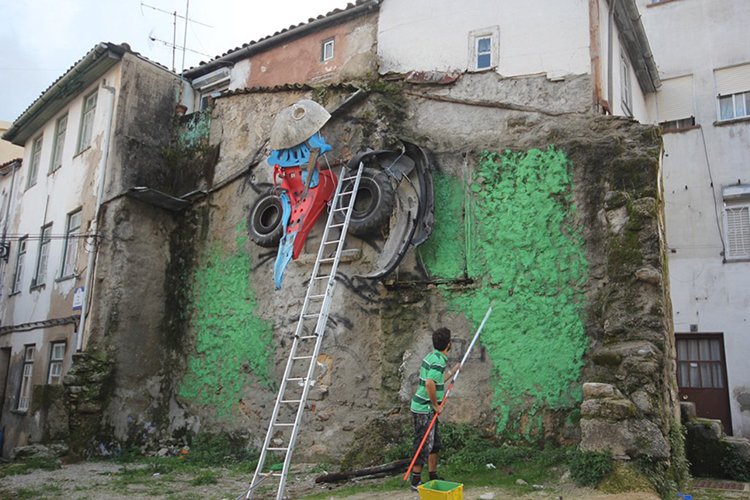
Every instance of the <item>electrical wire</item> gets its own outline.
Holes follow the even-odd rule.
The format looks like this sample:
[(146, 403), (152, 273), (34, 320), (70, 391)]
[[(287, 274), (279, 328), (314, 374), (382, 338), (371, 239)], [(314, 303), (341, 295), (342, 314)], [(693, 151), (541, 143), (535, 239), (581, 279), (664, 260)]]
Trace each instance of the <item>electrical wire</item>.
[(718, 202), (716, 195), (716, 191), (713, 178), (712, 173), (703, 127), (700, 128), (704, 152), (707, 168), (708, 171), (714, 204), (715, 217), (722, 247), (722, 261), (726, 263), (726, 247), (724, 237), (721, 226), (719, 213), (717, 208)]

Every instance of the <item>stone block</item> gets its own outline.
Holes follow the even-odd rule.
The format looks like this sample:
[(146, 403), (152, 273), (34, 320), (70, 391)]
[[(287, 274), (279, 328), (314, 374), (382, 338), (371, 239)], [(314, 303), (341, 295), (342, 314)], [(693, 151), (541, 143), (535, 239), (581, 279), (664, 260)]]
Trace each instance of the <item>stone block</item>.
[(637, 413), (637, 407), (630, 401), (624, 398), (618, 399), (612, 398), (610, 399), (595, 399), (585, 400), (581, 405), (581, 416), (588, 418), (596, 418), (615, 421), (629, 419), (635, 417)]
[(747, 464), (750, 465), (750, 442), (747, 438), (726, 436), (724, 439), (725, 442), (738, 453)]
[(583, 451), (606, 452), (615, 456), (635, 458), (645, 456), (660, 460), (669, 459), (670, 449), (665, 437), (657, 426), (653, 422), (643, 419), (633, 419), (625, 421), (615, 422), (602, 419), (595, 419), (583, 418), (581, 422), (582, 437), (580, 446)]
[(683, 424), (692, 420), (696, 418), (696, 408), (695, 403), (687, 401), (680, 401), (680, 408), (681, 420)]
[(651, 266), (644, 266), (635, 272), (636, 279), (643, 282), (651, 284), (656, 286), (660, 286), (662, 282), (662, 275), (660, 271)]
[(617, 397), (623, 397), (616, 388), (609, 384), (588, 382), (583, 384), (583, 393), (584, 399), (597, 399)]

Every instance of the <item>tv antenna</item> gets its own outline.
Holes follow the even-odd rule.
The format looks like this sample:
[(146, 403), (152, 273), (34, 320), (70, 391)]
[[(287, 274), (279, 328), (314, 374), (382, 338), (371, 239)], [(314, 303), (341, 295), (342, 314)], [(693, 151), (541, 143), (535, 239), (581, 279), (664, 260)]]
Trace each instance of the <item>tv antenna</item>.
[[(195, 23), (210, 28), (213, 26), (188, 18), (189, 8), (189, 0), (186, 0), (185, 15), (180, 15), (175, 11), (171, 12), (143, 2), (139, 5), (173, 16), (173, 39), (171, 43), (153, 36), (149, 34), (149, 40), (153, 41), (157, 41), (167, 46), (172, 48), (172, 71), (176, 73), (175, 62), (175, 54), (178, 49), (182, 51), (182, 58), (181, 71), (185, 70), (185, 53), (188, 51), (208, 57), (212, 56), (187, 48), (186, 44), (188, 23)], [(177, 32), (177, 18), (184, 19), (184, 25), (183, 44), (178, 46), (176, 40)]]

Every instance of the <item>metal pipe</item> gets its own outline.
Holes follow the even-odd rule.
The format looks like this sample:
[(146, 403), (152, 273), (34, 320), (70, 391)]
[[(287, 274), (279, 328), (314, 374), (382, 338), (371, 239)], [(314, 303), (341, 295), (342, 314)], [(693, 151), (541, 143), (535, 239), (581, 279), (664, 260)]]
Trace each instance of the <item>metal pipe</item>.
[(97, 173), (99, 180), (95, 212), (92, 221), (89, 231), (88, 244), (93, 244), (93, 249), (89, 252), (84, 283), (84, 289), (80, 320), (78, 330), (76, 333), (76, 351), (82, 351), (85, 346), (84, 339), (86, 322), (89, 306), (90, 294), (94, 276), (93, 269), (97, 252), (97, 241), (98, 219), (100, 214), (104, 193), (106, 173), (106, 168), (108, 160), (110, 139), (112, 134), (112, 127), (114, 111), (114, 105), (116, 90), (114, 87), (108, 86), (105, 81), (101, 88), (109, 92), (109, 96), (107, 110), (107, 123), (106, 130), (102, 146), (102, 156), (99, 163)]

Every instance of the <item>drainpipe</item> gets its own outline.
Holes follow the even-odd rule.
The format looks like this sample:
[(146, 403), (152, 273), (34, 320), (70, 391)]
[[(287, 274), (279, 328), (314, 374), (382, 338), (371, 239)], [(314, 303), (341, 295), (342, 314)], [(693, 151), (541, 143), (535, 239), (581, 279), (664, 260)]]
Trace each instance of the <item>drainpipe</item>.
[(109, 154), (114, 110), (114, 104), (116, 88), (106, 85), (106, 80), (101, 87), (109, 92), (109, 97), (107, 105), (107, 125), (102, 147), (103, 153), (98, 166), (97, 175), (99, 179), (95, 212), (89, 231), (90, 235), (87, 239), (87, 244), (92, 246), (93, 250), (89, 252), (84, 283), (84, 291), (79, 326), (76, 335), (76, 351), (81, 352), (84, 347), (84, 339), (90, 293), (93, 284), (95, 259), (98, 252), (97, 238), (98, 224), (104, 193), (106, 168)]
[(593, 85), (593, 108), (594, 112), (599, 112), (601, 106), (602, 96), (601, 56), (600, 17), (599, 0), (589, 0), (589, 17), (590, 47), (591, 68)]
[(2, 243), (4, 244), (6, 239), (10, 213), (10, 209), (13, 203), (14, 190), (16, 173), (22, 161), (13, 162), (12, 168), (12, 172), (11, 183), (9, 192), (8, 197), (8, 205), (7, 203), (2, 233)]
[(609, 0), (608, 3), (609, 10), (608, 15), (609, 18), (608, 23), (608, 47), (607, 76), (608, 80), (607, 84), (607, 100), (610, 110), (610, 114), (614, 114), (613, 93), (613, 38), (614, 16), (614, 9), (616, 0)]

